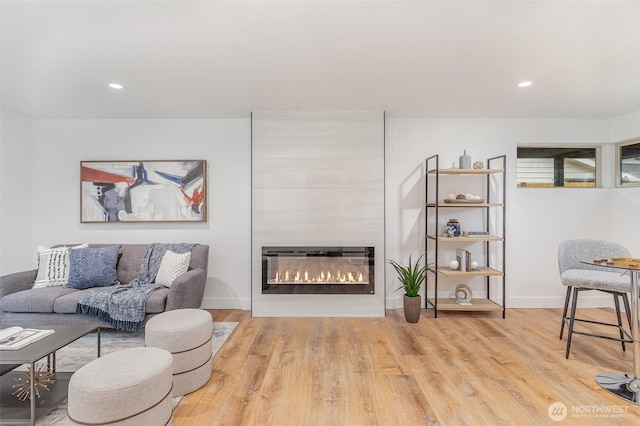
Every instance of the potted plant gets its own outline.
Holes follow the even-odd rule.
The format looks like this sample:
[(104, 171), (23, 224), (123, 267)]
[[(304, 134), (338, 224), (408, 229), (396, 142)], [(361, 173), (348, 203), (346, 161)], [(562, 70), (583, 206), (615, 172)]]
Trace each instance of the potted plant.
[(434, 264), (428, 264), (420, 265), (420, 261), (424, 255), (423, 253), (413, 264), (410, 254), (408, 265), (401, 265), (395, 261), (389, 259), (389, 262), (397, 272), (398, 278), (402, 285), (396, 291), (403, 289), (405, 293), (403, 299), (405, 318), (408, 323), (417, 323), (419, 319), (421, 311), (421, 299), (419, 296), (419, 292), (424, 281), (426, 275), (428, 271), (437, 272), (432, 266)]

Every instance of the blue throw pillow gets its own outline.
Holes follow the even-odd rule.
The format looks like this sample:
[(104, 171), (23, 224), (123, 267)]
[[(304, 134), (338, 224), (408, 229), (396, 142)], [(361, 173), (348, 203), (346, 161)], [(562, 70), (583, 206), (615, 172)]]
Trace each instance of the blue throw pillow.
[(83, 289), (94, 287), (101, 287), (119, 284), (116, 267), (117, 267), (118, 255), (121, 245), (116, 245), (100, 248), (91, 248), (69, 249), (69, 260), (70, 264), (69, 279), (66, 287), (70, 288)]

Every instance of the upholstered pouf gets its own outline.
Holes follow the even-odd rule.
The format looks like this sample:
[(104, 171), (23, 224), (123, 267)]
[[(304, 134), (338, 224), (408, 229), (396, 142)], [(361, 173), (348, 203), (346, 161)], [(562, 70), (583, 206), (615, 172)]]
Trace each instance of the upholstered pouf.
[(145, 325), (145, 344), (149, 347), (155, 347), (167, 350), (173, 355), (173, 396), (181, 396), (194, 391), (205, 385), (211, 376), (212, 370), (210, 361), (212, 356), (212, 337), (213, 327), (211, 315), (206, 311), (199, 309), (178, 309), (164, 312), (153, 317)]
[(141, 347), (122, 350), (105, 355), (88, 363), (73, 374), (70, 380), (68, 394), (68, 417), (75, 424), (89, 425), (96, 424), (139, 425), (172, 425), (172, 356), (168, 351), (158, 348)]

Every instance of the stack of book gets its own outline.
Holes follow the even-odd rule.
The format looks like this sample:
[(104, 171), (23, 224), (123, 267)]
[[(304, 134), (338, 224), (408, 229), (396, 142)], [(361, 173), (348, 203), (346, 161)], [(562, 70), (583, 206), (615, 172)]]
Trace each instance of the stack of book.
[(459, 265), (458, 270), (464, 272), (466, 272), (470, 270), (471, 255), (469, 251), (462, 249), (456, 249), (456, 261), (457, 259)]
[(478, 238), (489, 237), (490, 233), (487, 231), (464, 231), (462, 235), (465, 237)]
[(16, 326), (5, 328), (0, 330), (0, 350), (18, 350), (25, 346), (50, 334), (54, 333), (54, 330), (36, 329), (24, 328)]

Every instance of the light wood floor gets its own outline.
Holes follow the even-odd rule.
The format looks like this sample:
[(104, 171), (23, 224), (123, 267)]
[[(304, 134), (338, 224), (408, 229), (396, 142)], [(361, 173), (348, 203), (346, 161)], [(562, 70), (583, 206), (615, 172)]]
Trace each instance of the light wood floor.
[[(548, 415), (549, 405), (561, 401), (567, 408), (567, 416), (561, 424), (640, 424), (640, 407), (609, 394), (598, 386), (594, 379), (597, 373), (608, 371), (632, 372), (632, 349), (623, 352), (618, 342), (575, 335), (569, 360), (564, 357), (566, 340), (559, 340), (560, 309), (509, 309), (505, 320), (496, 314), (442, 313), (434, 320), (431, 310), (423, 310), (419, 324), (406, 324), (402, 309), (387, 311), (386, 318), (251, 318), (249, 311), (211, 310), (214, 321), (238, 321), (239, 325), (213, 360), (213, 375), (206, 386), (184, 398), (174, 412), (174, 426), (190, 425), (450, 425), (502, 424), (533, 425), (556, 424)], [(581, 309), (582, 316), (597, 319), (615, 320), (614, 311), (607, 309)]]

